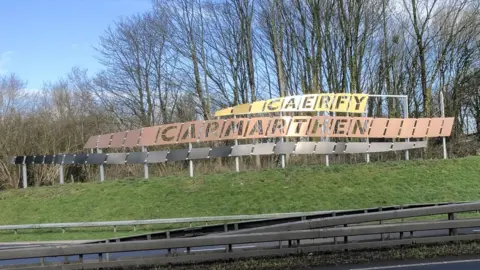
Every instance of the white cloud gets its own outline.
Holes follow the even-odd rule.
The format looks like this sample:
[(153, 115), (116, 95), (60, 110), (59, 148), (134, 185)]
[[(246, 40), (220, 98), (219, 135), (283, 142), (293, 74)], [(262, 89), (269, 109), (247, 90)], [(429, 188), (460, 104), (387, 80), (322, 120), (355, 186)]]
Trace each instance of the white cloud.
[(0, 54), (0, 74), (4, 74), (8, 72), (7, 67), (6, 68), (7, 64), (11, 61), (11, 56), (13, 55), (13, 51), (8, 51)]

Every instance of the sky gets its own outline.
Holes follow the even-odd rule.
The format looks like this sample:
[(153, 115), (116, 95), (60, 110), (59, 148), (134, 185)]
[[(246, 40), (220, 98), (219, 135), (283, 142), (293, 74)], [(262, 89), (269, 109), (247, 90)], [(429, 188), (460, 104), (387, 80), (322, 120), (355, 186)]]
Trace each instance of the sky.
[(52, 82), (66, 75), (74, 66), (88, 69), (90, 75), (102, 68), (95, 57), (97, 54), (94, 48), (99, 43), (99, 38), (113, 22), (123, 16), (128, 16), (151, 9), (151, 0), (0, 0), (0, 75), (15, 73), (22, 79), (28, 82), (27, 89), (38, 90), (42, 88), (44, 82)]

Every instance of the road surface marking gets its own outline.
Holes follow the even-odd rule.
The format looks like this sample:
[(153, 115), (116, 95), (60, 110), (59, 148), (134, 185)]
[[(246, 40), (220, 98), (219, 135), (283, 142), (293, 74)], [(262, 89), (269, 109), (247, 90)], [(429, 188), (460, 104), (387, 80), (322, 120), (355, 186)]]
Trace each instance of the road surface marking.
[(370, 270), (389, 269), (395, 269), (408, 267), (427, 266), (433, 265), (450, 264), (463, 263), (476, 262), (480, 262), (480, 259), (472, 259), (470, 260), (465, 260), (449, 261), (435, 262), (425, 263), (409, 264), (401, 265), (383, 266), (377, 267), (357, 268), (351, 268), (351, 270)]

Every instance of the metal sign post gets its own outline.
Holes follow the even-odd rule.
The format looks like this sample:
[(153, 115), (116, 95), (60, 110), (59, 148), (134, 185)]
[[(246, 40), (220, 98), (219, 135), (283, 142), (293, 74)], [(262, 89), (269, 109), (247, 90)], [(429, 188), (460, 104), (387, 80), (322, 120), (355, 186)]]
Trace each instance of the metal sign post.
[[(444, 118), (445, 116), (445, 111), (444, 98), (443, 91), (440, 91), (440, 95), (441, 117)], [(444, 160), (445, 159), (447, 159), (446, 139), (445, 137), (442, 137), (443, 151)]]
[[(100, 181), (103, 182), (104, 182), (105, 175), (104, 170), (104, 164), (102, 164), (99, 166), (100, 172)], [(97, 153), (102, 153), (102, 149), (97, 148)]]
[[(149, 170), (148, 163), (145, 162), (144, 165), (144, 179), (148, 179), (149, 177)], [(147, 152), (147, 148), (144, 146), (142, 146), (142, 152)]]
[(23, 163), (21, 167), (22, 167), (22, 176), (23, 184), (23, 188), (27, 188), (28, 184), (27, 179), (27, 171), (26, 162), (25, 164), (26, 160), (25, 158), (23, 162)]
[(64, 184), (64, 168), (62, 163), (59, 167), (59, 182), (60, 184)]
[[(238, 172), (239, 172), (239, 158), (237, 155), (235, 158), (235, 171)], [(231, 132), (236, 132), (233, 134), (238, 134), (238, 131), (236, 127), (237, 127), (236, 122), (234, 126), (233, 124), (234, 130)], [(237, 145), (238, 145), (238, 139), (235, 139), (234, 144)], [(233, 117), (235, 120), (236, 116), (236, 115), (234, 115)], [(218, 116), (217, 119), (219, 119)]]
[[(192, 177), (194, 176), (194, 173), (193, 160), (190, 159), (189, 162), (189, 176)], [(192, 149), (192, 143), (189, 143), (189, 153)]]

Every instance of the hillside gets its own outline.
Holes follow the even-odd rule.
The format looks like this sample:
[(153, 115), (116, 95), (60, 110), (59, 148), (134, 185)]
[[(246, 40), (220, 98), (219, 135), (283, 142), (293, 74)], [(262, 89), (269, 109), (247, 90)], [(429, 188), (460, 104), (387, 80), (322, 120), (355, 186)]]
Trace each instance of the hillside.
[[(344, 209), (419, 202), (476, 200), (480, 199), (480, 157), (470, 157), (461, 159), (443, 160), (411, 161), (351, 165), (290, 167), (282, 169), (197, 176), (194, 180), (187, 177), (166, 177), (148, 180), (112, 180), (102, 183), (68, 184), (61, 186), (30, 188), (26, 190), (9, 190), (0, 192), (0, 224), (9, 224), (122, 220), (246, 214)], [(20, 231), (17, 236), (10, 232), (0, 232), (0, 240), (74, 239), (89, 239), (114, 235), (110, 229), (68, 230), (66, 234), (34, 231), (30, 232)], [(131, 234), (131, 227), (119, 232), (115, 235)]]

